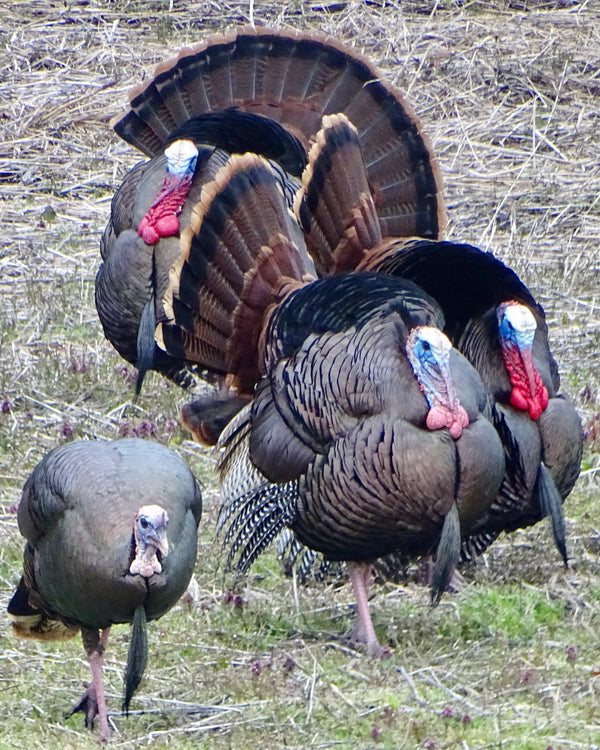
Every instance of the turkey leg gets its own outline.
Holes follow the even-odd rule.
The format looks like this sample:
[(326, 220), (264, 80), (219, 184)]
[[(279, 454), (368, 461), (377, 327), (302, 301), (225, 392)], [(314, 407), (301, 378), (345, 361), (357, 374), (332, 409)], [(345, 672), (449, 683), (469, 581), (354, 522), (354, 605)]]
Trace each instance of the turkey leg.
[(81, 699), (70, 712), (68, 716), (81, 711), (85, 714), (85, 728), (93, 729), (95, 718), (99, 716), (100, 732), (100, 738), (101, 742), (107, 742), (110, 736), (103, 680), (103, 667), (104, 655), (109, 635), (110, 627), (101, 630), (100, 635), (98, 630), (82, 628), (82, 638), (92, 675), (92, 680)]
[(381, 656), (382, 650), (373, 627), (368, 600), (368, 593), (372, 569), (369, 563), (348, 563), (350, 581), (352, 585), (357, 605), (357, 621), (352, 636), (355, 641), (365, 644), (367, 655), (372, 656)]

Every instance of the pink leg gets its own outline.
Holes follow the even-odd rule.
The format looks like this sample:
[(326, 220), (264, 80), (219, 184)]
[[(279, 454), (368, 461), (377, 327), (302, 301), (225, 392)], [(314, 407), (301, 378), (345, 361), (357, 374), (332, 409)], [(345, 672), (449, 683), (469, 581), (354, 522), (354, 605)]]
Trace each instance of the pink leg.
[(366, 651), (369, 656), (377, 656), (381, 655), (382, 650), (375, 633), (370, 614), (368, 599), (368, 592), (371, 576), (371, 565), (363, 563), (349, 563), (349, 575), (356, 600), (357, 606), (357, 621), (353, 636), (355, 640), (366, 645)]
[(103, 684), (103, 668), (104, 654), (108, 639), (110, 628), (106, 628), (101, 633), (97, 648), (87, 656), (92, 674), (92, 685), (95, 693), (100, 729), (100, 741), (107, 742), (110, 736), (110, 731), (107, 716), (107, 711), (104, 687)]
[(98, 638), (98, 630), (82, 629), (82, 638), (92, 676), (92, 680), (81, 699), (68, 715), (82, 711), (85, 715), (85, 727), (93, 729), (95, 718), (99, 716), (100, 732), (100, 738), (101, 742), (107, 742), (110, 736), (102, 672), (103, 668), (104, 655), (110, 631), (110, 627), (103, 630)]

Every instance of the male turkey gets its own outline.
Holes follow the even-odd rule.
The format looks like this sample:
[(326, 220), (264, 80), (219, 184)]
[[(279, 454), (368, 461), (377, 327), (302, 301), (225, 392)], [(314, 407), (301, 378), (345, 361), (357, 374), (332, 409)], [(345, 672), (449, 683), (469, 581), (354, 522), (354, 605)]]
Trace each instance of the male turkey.
[(380, 651), (368, 612), (367, 593), (370, 562), (385, 552), (400, 549), (412, 556), (438, 548), (433, 598), (442, 592), (459, 555), (461, 532), (483, 515), (496, 495), (504, 470), (502, 447), (493, 426), (481, 415), (487, 399), (478, 374), (439, 331), (444, 322), (437, 303), (415, 284), (383, 274), (341, 274), (318, 280), (287, 196), (289, 177), (274, 163), (254, 154), (231, 156), (204, 189), (181, 236), (181, 250), (162, 304), (165, 318), (155, 332), (158, 345), (173, 356), (221, 376), (240, 394), (254, 394), (251, 402), (236, 415), (223, 433), (221, 469), (223, 488), (222, 525), (227, 525), (226, 541), (241, 573), (286, 525), (306, 544), (334, 560), (348, 560), (358, 605), (357, 641), (365, 641), (369, 654)]
[(92, 727), (98, 715), (102, 741), (110, 737), (102, 675), (103, 658), (110, 628), (115, 623), (132, 623), (132, 632), (126, 669), (123, 708), (126, 712), (142, 677), (147, 659), (146, 621), (160, 618), (185, 592), (193, 571), (197, 550), (197, 531), (202, 509), (200, 488), (182, 458), (165, 447), (135, 438), (111, 442), (78, 441), (60, 446), (46, 455), (38, 464), (25, 485), (18, 511), (19, 529), (26, 539), (23, 574), (8, 607), (15, 633), (20, 637), (54, 641), (72, 637), (80, 630), (92, 674), (92, 682), (73, 712), (84, 711), (86, 726)]
[[(130, 171), (113, 200), (110, 220), (101, 245), (103, 262), (96, 278), (96, 306), (106, 335), (123, 357), (139, 368), (138, 389), (145, 370), (154, 369), (186, 386), (193, 381), (188, 368), (197, 369), (197, 363), (164, 351), (154, 343), (154, 328), (164, 317), (163, 299), (179, 253), (180, 234), (193, 222), (192, 213), (205, 183), (212, 181), (229, 154), (253, 152), (276, 162), (284, 177), (290, 202), (307, 161), (307, 153), (325, 114), (344, 112), (356, 127), (379, 217), (388, 235), (438, 238), (443, 220), (438, 171), (420, 127), (398, 91), (389, 85), (369, 62), (355, 51), (318, 34), (247, 28), (235, 33), (210, 39), (206, 44), (182, 50), (178, 58), (160, 65), (154, 80), (133, 92), (130, 111), (115, 125), (116, 133), (151, 158)], [(213, 432), (213, 425), (203, 426), (200, 412), (192, 410), (186, 413), (187, 424), (205, 441)], [(222, 373), (202, 372), (225, 391)]]
[(559, 393), (560, 382), (557, 365), (550, 351), (544, 311), (515, 273), (491, 255), (471, 246), (445, 242), (411, 241), (386, 250), (384, 255), (367, 263), (367, 267), (414, 280), (436, 298), (444, 313), (447, 333), (454, 344), (477, 369), (490, 396), (491, 419), (501, 438), (505, 450), (506, 472), (499, 494), (486, 515), (463, 543), (463, 558), (468, 559), (486, 549), (502, 531), (508, 532), (534, 524), (549, 515), (556, 544), (566, 565), (567, 555), (562, 504), (571, 491), (579, 475), (583, 442), (581, 421), (571, 401)]
[(549, 514), (556, 543), (566, 565), (567, 559), (562, 502), (571, 491), (579, 474), (582, 448), (582, 424), (570, 400), (560, 395), (558, 368), (549, 348), (548, 333), (543, 309), (517, 275), (494, 256), (469, 245), (422, 239), (404, 239), (386, 235), (384, 222), (380, 221), (356, 130), (343, 115), (323, 119), (325, 125), (318, 135), (294, 205), (306, 233), (307, 245), (321, 273), (334, 273), (346, 270), (389, 274), (416, 282), (439, 303), (445, 319), (444, 330), (452, 342), (478, 371), (490, 397), (490, 417), (505, 447), (506, 473), (499, 495), (463, 545), (463, 558), (482, 552), (501, 533), (534, 524)]

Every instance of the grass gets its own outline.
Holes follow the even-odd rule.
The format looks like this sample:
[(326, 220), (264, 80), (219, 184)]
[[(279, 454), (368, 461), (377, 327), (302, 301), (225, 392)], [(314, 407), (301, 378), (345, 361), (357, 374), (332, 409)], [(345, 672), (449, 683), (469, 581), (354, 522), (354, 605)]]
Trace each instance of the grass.
[(600, 444), (598, 269), (600, 158), (598, 138), (600, 48), (598, 11), (591, 2), (391, 3), (254, 3), (254, 20), (302, 29), (317, 28), (362, 47), (409, 99), (431, 138), (445, 178), (449, 220), (447, 236), (493, 250), (518, 271), (544, 305), (564, 389), (575, 401), (590, 432), (581, 477), (566, 506), (570, 568), (563, 570), (545, 524), (500, 539), (476, 565), (463, 570), (467, 585), (432, 611), (412, 569), (404, 582), (375, 587), (372, 605), (376, 631), (392, 647), (389, 658), (373, 662), (347, 646), (342, 636), (352, 623), (353, 599), (347, 582), (303, 587), (282, 576), (274, 551), (260, 560), (234, 598), (213, 538), (217, 503), (213, 455), (196, 445), (178, 423), (178, 412), (189, 396), (152, 373), (138, 402), (133, 404), (132, 372), (104, 340), (93, 305), (94, 276), (99, 263), (99, 238), (108, 217), (110, 198), (123, 175), (140, 157), (112, 134), (108, 120), (125, 109), (128, 89), (180, 47), (250, 19), (250, 3), (90, 1), (64, 3), (33, 0), (8, 7), (0, 31), (3, 107), (0, 127), (2, 188), (0, 262), (0, 748), (96, 748), (81, 715), (65, 718), (90, 676), (79, 638), (59, 645), (16, 640), (4, 611), (20, 572), (22, 548), (14, 511), (25, 478), (46, 451), (65, 440), (138, 434), (171, 446), (183, 455), (203, 484), (205, 500), (194, 595), (149, 628), (150, 661), (128, 719), (118, 713), (129, 629), (114, 627), (107, 655), (106, 683), (118, 747), (303, 748), (423, 748), (555, 750), (600, 748), (599, 678), (600, 586), (599, 486)]

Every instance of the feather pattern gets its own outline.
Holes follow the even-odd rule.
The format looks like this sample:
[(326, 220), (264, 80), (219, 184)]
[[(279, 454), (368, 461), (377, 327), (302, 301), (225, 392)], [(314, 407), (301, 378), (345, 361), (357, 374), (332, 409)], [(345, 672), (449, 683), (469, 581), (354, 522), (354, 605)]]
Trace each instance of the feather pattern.
[[(216, 247), (216, 239), (234, 228), (225, 220), (235, 206), (221, 204), (226, 216), (212, 216), (213, 232), (205, 220), (202, 238), (196, 237), (200, 224), (195, 214), (207, 200), (217, 174), (232, 154), (254, 153), (269, 160), (291, 208), (313, 141), (329, 114), (348, 124), (354, 135), (347, 154), (356, 148), (364, 157), (370, 188), (344, 246), (337, 249), (339, 268), (351, 267), (360, 254), (360, 245), (378, 227), (374, 211), (395, 235), (438, 238), (444, 219), (439, 172), (418, 122), (401, 95), (358, 52), (322, 35), (247, 27), (181, 51), (177, 58), (160, 63), (152, 80), (132, 92), (130, 110), (113, 125), (120, 136), (151, 158), (128, 173), (113, 201), (110, 220), (100, 245), (104, 262), (96, 279), (96, 303), (105, 334), (122, 356), (139, 368), (138, 391), (146, 369), (153, 369), (189, 388), (198, 374), (222, 387), (226, 382), (248, 392), (256, 379), (256, 362), (231, 363), (241, 344), (224, 325), (236, 307), (232, 300), (239, 290), (239, 272), (248, 265), (232, 266)], [(303, 278), (307, 261), (292, 270), (279, 268), (284, 258), (292, 259), (285, 242), (276, 249), (274, 236), (252, 285), (250, 304), (271, 284), (276, 271)], [(170, 150), (182, 143), (191, 144), (199, 151), (195, 168), (186, 181), (187, 197), (182, 197), (165, 177)], [(191, 299), (198, 291), (203, 286), (200, 316)], [(245, 344), (250, 334), (242, 314), (241, 337)], [(153, 345), (146, 334), (155, 325), (158, 344)], [(231, 366), (245, 368), (243, 375), (229, 377)], [(208, 257), (209, 279), (205, 280), (202, 256)], [(259, 195), (248, 216), (261, 208)], [(203, 327), (202, 344), (193, 330)], [(171, 325), (176, 317), (178, 331), (160, 324)], [(182, 276), (183, 261), (192, 258)], [(288, 235), (298, 247), (298, 236)], [(335, 207), (339, 192), (329, 204)], [(238, 211), (233, 224), (242, 219)]]
[[(354, 50), (321, 35), (248, 28), (210, 40), (206, 43), (182, 50), (177, 58), (160, 64), (151, 83), (132, 91), (131, 111), (114, 125), (120, 136), (150, 157), (156, 156), (185, 123), (203, 115), (233, 109), (273, 120), (294, 136), (308, 153), (311, 140), (321, 127), (323, 115), (343, 113), (356, 128), (379, 213), (387, 221), (389, 235), (437, 237), (442, 228), (444, 212), (439, 193), (440, 177), (428, 144), (415, 117), (399, 91), (393, 88), (367, 60)], [(251, 150), (273, 159), (256, 141)]]

